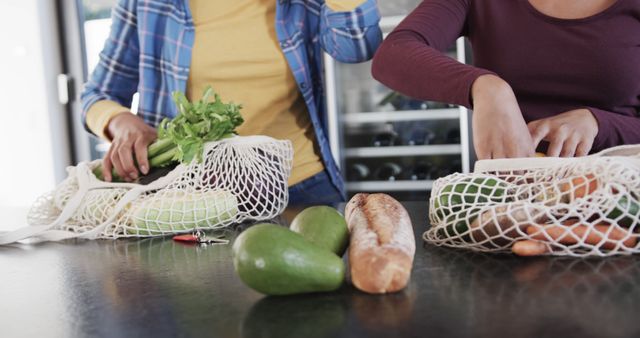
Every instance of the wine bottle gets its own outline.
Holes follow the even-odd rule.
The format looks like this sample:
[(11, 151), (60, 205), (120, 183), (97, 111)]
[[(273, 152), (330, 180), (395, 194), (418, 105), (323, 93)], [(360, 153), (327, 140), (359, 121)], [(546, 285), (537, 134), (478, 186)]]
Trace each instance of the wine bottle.
[(395, 181), (400, 178), (402, 171), (401, 166), (396, 163), (392, 162), (385, 162), (377, 168), (374, 174), (375, 179), (382, 181)]
[(399, 145), (398, 134), (393, 131), (387, 131), (375, 135), (372, 140), (372, 145), (375, 147), (381, 147)]
[(421, 161), (419, 162), (408, 170), (406, 177), (409, 180), (425, 180), (430, 179), (431, 175), (432, 168), (432, 164), (428, 162)]
[(436, 134), (432, 130), (425, 128), (417, 128), (412, 131), (408, 141), (407, 142), (408, 145), (425, 145), (432, 144), (436, 138)]
[(365, 164), (361, 163), (354, 163), (349, 166), (347, 173), (347, 179), (350, 181), (363, 181), (368, 179), (370, 174), (370, 169)]

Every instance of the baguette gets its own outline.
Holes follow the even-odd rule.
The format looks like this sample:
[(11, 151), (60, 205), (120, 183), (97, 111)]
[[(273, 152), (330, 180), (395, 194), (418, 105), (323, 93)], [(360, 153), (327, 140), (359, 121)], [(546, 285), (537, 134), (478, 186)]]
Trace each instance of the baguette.
[(345, 217), (347, 221), (350, 234), (350, 241), (348, 257), (352, 282), (360, 290), (368, 293), (379, 294), (399, 291), (405, 287), (409, 280), (416, 247), (412, 224), (407, 212), (399, 202), (385, 194), (366, 194), (358, 193), (348, 203), (345, 210)]

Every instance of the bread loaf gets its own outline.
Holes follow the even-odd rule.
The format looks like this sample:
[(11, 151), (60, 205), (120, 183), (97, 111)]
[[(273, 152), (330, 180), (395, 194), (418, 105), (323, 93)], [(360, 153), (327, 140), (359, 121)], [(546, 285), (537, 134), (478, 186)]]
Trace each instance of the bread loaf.
[(350, 242), (348, 256), (352, 282), (359, 289), (365, 292), (379, 294), (399, 291), (405, 287), (409, 280), (415, 252), (415, 240), (411, 221), (407, 212), (399, 202), (385, 194), (365, 194), (361, 193), (355, 195), (348, 203), (345, 210), (345, 217), (348, 224), (350, 235)]

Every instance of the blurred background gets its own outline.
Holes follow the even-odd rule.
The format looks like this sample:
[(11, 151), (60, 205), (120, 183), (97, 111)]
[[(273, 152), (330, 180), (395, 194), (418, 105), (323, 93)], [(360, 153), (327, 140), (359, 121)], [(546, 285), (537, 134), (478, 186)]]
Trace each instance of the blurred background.
[(0, 206), (23, 206), (31, 204), (37, 196), (51, 189), (66, 176), (66, 166), (98, 157), (105, 146), (85, 132), (80, 122), (79, 96), (83, 83), (97, 62), (99, 53), (109, 32), (111, 9), (118, 0), (58, 0), (3, 0), (0, 4), (0, 29), (8, 33), (0, 35), (0, 44), (5, 52), (0, 54), (0, 74), (4, 80), (0, 84), (0, 100), (4, 103), (5, 121), (0, 124), (0, 150), (4, 156), (0, 172)]
[[(66, 167), (78, 162), (101, 158), (109, 145), (90, 136), (81, 125), (79, 96), (83, 84), (98, 61), (98, 56), (109, 32), (111, 11), (117, 0), (3, 0), (0, 4), (0, 30), (12, 33), (0, 35), (4, 53), (0, 53), (0, 100), (4, 103), (5, 119), (0, 125), (0, 150), (3, 154), (0, 169), (0, 207), (29, 206), (37, 196), (51, 189), (66, 176)], [(371, 78), (370, 63), (351, 65), (337, 63), (327, 57), (325, 61), (326, 88), (331, 141), (334, 155), (341, 167), (350, 194), (362, 191), (383, 191), (405, 200), (427, 200), (433, 179), (453, 172), (469, 170), (473, 157), (469, 144), (468, 112), (463, 108), (442, 103), (415, 100), (393, 92)], [(378, 2), (382, 17), (381, 26), (386, 35), (418, 4), (420, 0), (387, 0)], [(463, 40), (459, 40), (447, 53), (462, 62), (469, 61), (469, 50)], [(132, 110), (136, 110), (135, 98)]]

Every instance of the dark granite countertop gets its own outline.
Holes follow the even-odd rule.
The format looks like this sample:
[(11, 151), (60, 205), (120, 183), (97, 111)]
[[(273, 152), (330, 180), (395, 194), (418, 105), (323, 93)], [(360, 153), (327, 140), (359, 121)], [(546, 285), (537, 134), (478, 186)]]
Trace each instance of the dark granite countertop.
[[(0, 247), (0, 337), (70, 337), (100, 336), (111, 337), (178, 336), (247, 337), (554, 337), (640, 337), (640, 261), (635, 255), (602, 259), (522, 258), (506, 255), (480, 254), (425, 245), (420, 237), (427, 226), (427, 203), (405, 203), (412, 217), (418, 246), (410, 284), (402, 293), (380, 296), (367, 295), (346, 284), (338, 292), (281, 297), (266, 297), (246, 287), (234, 273), (230, 245), (201, 247), (184, 245), (165, 239), (76, 241)], [(287, 210), (279, 221), (287, 223), (297, 211)], [(225, 230), (234, 238), (244, 225)]]

